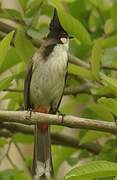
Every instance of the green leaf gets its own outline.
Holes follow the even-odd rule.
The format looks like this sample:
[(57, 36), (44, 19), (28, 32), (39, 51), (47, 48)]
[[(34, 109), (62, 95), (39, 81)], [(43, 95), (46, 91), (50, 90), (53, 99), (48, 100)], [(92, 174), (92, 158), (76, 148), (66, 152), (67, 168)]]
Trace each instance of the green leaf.
[(111, 112), (116, 116), (117, 116), (117, 101), (111, 98), (109, 98), (103, 97), (99, 99), (98, 102), (105, 105), (110, 111)]
[(28, 153), (25, 157), (25, 162), (28, 168), (32, 168), (32, 155), (30, 154), (29, 156)]
[(91, 91), (92, 94), (95, 95), (99, 95), (104, 96), (105, 95), (112, 94), (115, 92), (108, 86), (103, 86), (96, 88), (92, 88)]
[(80, 144), (82, 144), (87, 143), (98, 140), (102, 137), (107, 137), (107, 133), (94, 131), (90, 131), (86, 132), (86, 133), (83, 137), (82, 139), (81, 137)]
[(39, 12), (41, 3), (42, 3), (42, 0), (37, 0), (39, 1), (35, 0), (32, 0), (34, 1), (30, 1), (28, 4), (26, 14), (27, 17), (30, 17), (34, 15), (38, 12)]
[(58, 133), (63, 132), (61, 131), (65, 128), (64, 127), (56, 126), (58, 125), (53, 125), (51, 128), (52, 132), (54, 132)]
[(96, 14), (95, 10), (93, 10), (90, 15), (88, 25), (89, 23), (89, 27), (91, 32), (94, 32), (98, 29), (96, 28), (100, 28), (101, 25), (102, 27), (102, 20), (98, 14)]
[[(13, 110), (14, 109), (15, 110), (19, 108), (19, 107), (23, 102), (23, 93), (13, 92), (7, 92), (6, 94), (2, 99), (2, 100), (6, 99), (9, 100), (8, 103), (7, 109), (9, 110)], [(18, 87), (17, 88), (18, 90)]]
[(77, 0), (64, 0), (65, 2), (72, 3), (73, 2)]
[[(14, 76), (14, 79), (23, 79), (25, 74), (25, 71), (20, 71), (21, 69), (20, 68), (18, 73), (15, 73), (13, 75)], [(21, 68), (21, 67), (20, 67)]]
[(111, 78), (102, 73), (99, 75), (101, 75), (101, 79), (104, 81), (102, 83), (105, 85), (109, 86), (109, 88), (110, 88), (115, 92), (117, 92), (117, 80), (113, 78)]
[(96, 41), (96, 42), (93, 47), (92, 50), (91, 64), (92, 72), (96, 80), (97, 79), (98, 81), (99, 77), (100, 63), (101, 59), (101, 51), (102, 53), (101, 46), (101, 40), (100, 40)]
[(76, 98), (71, 97), (68, 102), (64, 103), (64, 104), (60, 109), (60, 111), (66, 114), (72, 114), (74, 112), (75, 114), (75, 109), (78, 105), (78, 102)]
[(94, 161), (78, 167), (73, 168), (65, 177), (65, 180), (78, 180), (78, 179), (82, 180), (91, 179), (89, 180), (99, 177), (104, 177), (113, 176), (117, 175), (117, 163), (113, 163), (113, 162), (98, 160), (100, 161)]
[(92, 104), (94, 105), (90, 105), (91, 111), (92, 109), (99, 118), (100, 119), (106, 121), (114, 121), (114, 119), (112, 113), (110, 112), (109, 111), (108, 107), (103, 104)]
[(94, 79), (93, 75), (91, 71), (86, 69), (82, 67), (71, 64), (68, 66), (68, 72), (73, 73), (73, 74), (81, 76), (83, 78), (90, 79), (88, 80), (93, 80)]
[(0, 179), (3, 180), (11, 180), (11, 178), (13, 178), (19, 171), (16, 169), (6, 169), (8, 170), (1, 171), (0, 174)]
[(82, 93), (81, 94), (77, 94), (79, 95), (74, 99), (78, 99), (77, 100), (78, 103), (82, 103), (85, 104), (90, 102), (92, 98), (92, 96), (88, 94)]
[(72, 16), (66, 12), (65, 11), (62, 5), (62, 2), (58, 0), (48, 0), (48, 3), (57, 9), (58, 15), (61, 23), (64, 28), (68, 33), (73, 35), (75, 37), (79, 39), (82, 43), (86, 44), (91, 45), (91, 40), (90, 36), (88, 32), (82, 24), (78, 19), (76, 19)]
[(19, 0), (20, 4), (21, 5), (24, 10), (28, 2), (28, 0)]
[(22, 19), (22, 13), (21, 15), (20, 11), (13, 9), (5, 9), (5, 13), (6, 11), (9, 16), (15, 18), (13, 17), (20, 19)]
[(103, 54), (102, 57), (102, 64), (108, 66), (113, 67), (117, 67), (116, 65), (117, 63), (116, 59), (117, 61), (117, 45), (116, 47), (110, 48), (105, 49)]
[(4, 61), (8, 51), (10, 44), (11, 41), (14, 33), (14, 31), (11, 32), (7, 35), (5, 37), (0, 43), (0, 69)]
[(99, 1), (95, 0), (89, 0), (94, 6), (98, 7), (99, 2), (98, 4)]
[(13, 141), (17, 143), (29, 144), (33, 143), (33, 136), (31, 135), (27, 135), (19, 133), (15, 134), (13, 137)]
[(116, 158), (117, 146), (117, 139), (111, 138), (110, 137), (112, 136), (109, 136), (108, 139), (104, 144), (104, 145), (101, 150), (99, 154), (96, 158), (98, 160), (103, 160), (101, 159), (108, 161), (116, 162)]
[(20, 180), (21, 179), (25, 180), (29, 180), (29, 178), (23, 171), (16, 169), (6, 169), (8, 170), (1, 171), (0, 174), (0, 180), (13, 180), (11, 179), (15, 180)]
[(54, 164), (54, 169), (56, 173), (58, 169), (62, 163), (63, 162), (66, 160), (68, 160), (70, 157), (76, 150), (72, 148), (69, 148), (61, 146), (52, 146), (52, 149), (53, 159), (55, 163)]
[(30, 59), (33, 54), (35, 50), (34, 51), (34, 47), (31, 42), (27, 37), (26, 39), (25, 33), (22, 29), (18, 29), (15, 37), (15, 45), (16, 51), (20, 58), (24, 61), (26, 61)]
[(25, 180), (29, 180), (29, 178), (26, 174), (25, 172), (21, 171), (19, 171), (13, 179), (16, 180), (22, 180), (20, 179)]
[(112, 19), (108, 19), (105, 24), (104, 30), (106, 35), (108, 35), (115, 31), (116, 29), (114, 22), (113, 23)]
[(9, 143), (8, 142), (5, 138), (0, 138), (0, 148)]
[(0, 91), (5, 89), (8, 88), (8, 87), (10, 83), (13, 79), (13, 76), (9, 76), (11, 77), (4, 78), (4, 79), (0, 81)]
[(0, 72), (5, 72), (3, 71), (7, 70), (13, 66), (17, 64), (21, 61), (20, 57), (18, 56), (14, 47), (11, 47), (8, 51), (5, 59), (3, 64), (2, 64), (0, 68)]
[(106, 48), (111, 48), (117, 46), (117, 35), (112, 35), (114, 36), (111, 36), (102, 40), (101, 47), (105, 49)]
[(111, 9), (111, 17), (113, 21), (113, 22), (117, 24), (117, 4), (116, 3), (114, 4), (113, 5)]

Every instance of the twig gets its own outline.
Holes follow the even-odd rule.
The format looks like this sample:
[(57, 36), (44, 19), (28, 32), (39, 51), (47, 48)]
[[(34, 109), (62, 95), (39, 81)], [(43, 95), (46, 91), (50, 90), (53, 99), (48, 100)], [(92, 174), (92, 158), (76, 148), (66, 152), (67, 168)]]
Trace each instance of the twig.
[(12, 139), (10, 139), (9, 143), (8, 141), (8, 146), (7, 150), (5, 154), (2, 158), (1, 161), (3, 161), (6, 156), (8, 160), (14, 169), (15, 167), (16, 169), (16, 165), (14, 164), (9, 156), (9, 151), (11, 147), (12, 141)]
[(69, 55), (69, 62), (76, 65), (81, 66), (88, 69), (90, 68), (90, 65), (82, 60), (70, 54)]
[(9, 155), (7, 154), (6, 156), (8, 160), (12, 166), (12, 167), (16, 169), (17, 168), (13, 161), (11, 159)]
[(15, 92), (19, 93), (23, 93), (23, 90), (18, 89), (14, 89), (8, 88), (7, 89), (3, 89), (3, 91)]
[(64, 95), (76, 95), (82, 93), (86, 93), (90, 94), (90, 90), (89, 90), (91, 86), (90, 84), (86, 83), (84, 84), (82, 84), (78, 86), (70, 86), (65, 88)]
[(99, 154), (99, 153), (101, 149), (102, 148), (98, 145), (100, 144), (93, 143), (87, 144), (89, 143), (85, 144), (80, 144), (80, 143), (77, 139), (67, 135), (63, 134), (55, 134), (55, 133), (51, 135), (53, 140), (56, 142), (54, 143), (58, 145), (58, 142), (60, 142), (60, 145), (64, 145), (70, 147), (78, 148), (80, 149), (84, 149), (91, 153), (95, 154)]
[[(100, 146), (94, 143), (86, 144), (80, 144), (80, 141), (79, 143), (78, 139), (72, 137), (64, 134), (55, 133), (51, 133), (52, 144), (58, 145), (62, 145), (64, 146), (76, 148), (85, 149), (91, 153), (96, 154), (98, 154), (100, 151)], [(0, 128), (4, 128), (8, 129), (6, 131), (10, 132), (9, 136), (11, 137), (14, 133), (20, 132), (26, 134), (31, 134), (35, 133), (33, 131), (33, 127), (30, 127), (25, 125), (13, 123), (2, 123), (1, 127)], [(6, 137), (5, 133), (2, 134), (0, 129), (0, 136), (4, 136)], [(7, 134), (8, 136), (8, 133)]]
[(103, 65), (102, 68), (102, 69), (109, 70), (117, 71), (117, 68), (116, 67), (112, 67)]
[[(26, 162), (25, 157), (24, 156), (18, 144), (19, 143), (16, 143), (14, 142), (15, 145), (19, 153), (19, 154), (24, 162), (25, 164)], [(26, 167), (30, 175), (31, 175), (31, 171), (29, 167)]]
[[(75, 65), (81, 66), (87, 69), (90, 69), (90, 64), (85, 62), (83, 61), (85, 60), (82, 60), (70, 54), (69, 55), (69, 62)], [(117, 71), (117, 68), (116, 67), (112, 67), (104, 65), (103, 66), (102, 64), (101, 69), (110, 70)]]

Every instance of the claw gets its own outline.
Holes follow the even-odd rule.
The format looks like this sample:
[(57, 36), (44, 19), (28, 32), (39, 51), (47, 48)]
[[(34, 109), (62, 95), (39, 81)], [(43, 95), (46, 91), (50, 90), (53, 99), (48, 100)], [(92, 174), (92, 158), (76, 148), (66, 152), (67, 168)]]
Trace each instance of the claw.
[(29, 108), (27, 112), (29, 114), (26, 116), (26, 120), (30, 120), (32, 115), (33, 109), (31, 108)]
[(117, 119), (114, 119), (116, 126), (117, 124)]
[(58, 111), (58, 119), (60, 115), (61, 117), (62, 115), (62, 119), (61, 121), (63, 124), (64, 121), (65, 113), (63, 113), (58, 110), (57, 113)]

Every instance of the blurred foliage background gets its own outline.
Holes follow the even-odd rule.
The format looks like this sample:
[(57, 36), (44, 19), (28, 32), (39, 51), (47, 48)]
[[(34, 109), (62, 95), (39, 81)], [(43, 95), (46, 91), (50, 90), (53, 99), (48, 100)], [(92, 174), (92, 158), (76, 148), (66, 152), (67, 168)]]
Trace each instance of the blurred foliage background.
[[(97, 119), (104, 121), (115, 121), (117, 114), (117, 0), (0, 0), (0, 86), (0, 110), (14, 110), (23, 109), (23, 84), (26, 66), (35, 51), (39, 48), (41, 43), (48, 32), (48, 26), (52, 16), (54, 8), (57, 8), (58, 14), (62, 25), (67, 32), (74, 37), (70, 42), (68, 76), (64, 97), (60, 107), (62, 113), (76, 115), (84, 118)], [(110, 166), (106, 167), (105, 161), (117, 162), (117, 139), (115, 135), (103, 132), (77, 129), (73, 130), (63, 127), (52, 126), (52, 141), (54, 145), (52, 147), (55, 175), (55, 179), (61, 180), (68, 171), (76, 165), (87, 164), (87, 162), (92, 162), (96, 159), (96, 163), (90, 165), (92, 170), (97, 163), (97, 168), (102, 174), (92, 171), (93, 176), (87, 176), (81, 168), (81, 172), (85, 175), (85, 179), (100, 179), (109, 180), (116, 179), (117, 172), (114, 174)], [(32, 136), (29, 128), (27, 134), (22, 125), (19, 129), (14, 124), (2, 123), (0, 126), (0, 180), (8, 180), (12, 179), (16, 180), (20, 179), (29, 180), (32, 160), (33, 134)], [(78, 171), (74, 171), (68, 176), (66, 176), (66, 179), (72, 179), (71, 174), (75, 174), (77, 180), (78, 178)], [(85, 173), (90, 172), (89, 163), (85, 168)], [(110, 177), (101, 177), (106, 176), (110, 170)], [(103, 160), (101, 163), (97, 160)], [(115, 170), (117, 171), (117, 164)]]

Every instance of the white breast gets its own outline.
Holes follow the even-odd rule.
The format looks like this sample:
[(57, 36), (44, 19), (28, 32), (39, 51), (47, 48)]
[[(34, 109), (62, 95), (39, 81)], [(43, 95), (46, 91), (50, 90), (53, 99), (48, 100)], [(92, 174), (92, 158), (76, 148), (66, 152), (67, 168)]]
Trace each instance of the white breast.
[(47, 60), (39, 59), (38, 59), (34, 61), (33, 72), (32, 76), (30, 89), (31, 101), (35, 107), (42, 106), (47, 106), (47, 107), (53, 104), (55, 104), (56, 105), (59, 101), (63, 92), (65, 80), (65, 77), (67, 69), (67, 65), (68, 57), (67, 53), (68, 47), (68, 43), (66, 44), (60, 44), (56, 46), (55, 46), (53, 51), (49, 56)]

